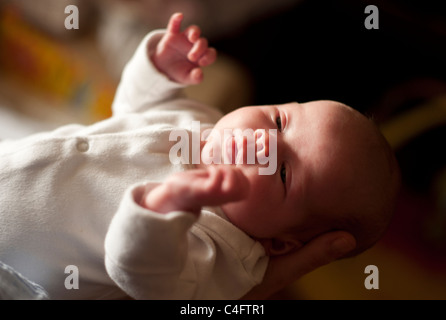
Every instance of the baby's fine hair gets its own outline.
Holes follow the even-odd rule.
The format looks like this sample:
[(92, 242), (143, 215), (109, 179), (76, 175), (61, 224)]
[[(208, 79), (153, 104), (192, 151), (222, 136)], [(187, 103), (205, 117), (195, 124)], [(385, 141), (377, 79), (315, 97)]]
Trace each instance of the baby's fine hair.
[(339, 135), (331, 142), (340, 146), (332, 157), (339, 157), (337, 167), (333, 168), (337, 179), (326, 185), (326, 190), (331, 190), (335, 192), (330, 198), (311, 202), (307, 209), (311, 218), (310, 227), (316, 227), (317, 231), (322, 233), (337, 230), (341, 230), (351, 233), (356, 239), (356, 248), (347, 256), (354, 256), (370, 248), (383, 236), (389, 225), (395, 209), (396, 201), (400, 186), (400, 173), (398, 164), (392, 148), (372, 119), (349, 107), (339, 103), (339, 106), (345, 110), (337, 128)]
[(357, 246), (354, 251), (348, 255), (353, 256), (363, 252), (373, 246), (384, 234), (388, 227), (393, 216), (398, 195), (401, 183), (401, 177), (398, 163), (392, 148), (375, 123), (372, 118), (361, 115), (367, 121), (371, 134), (364, 139), (363, 144), (358, 150), (358, 152), (364, 152), (362, 159), (365, 172), (362, 176), (358, 176), (359, 179), (364, 179), (364, 181), (359, 181), (360, 185), (352, 194), (358, 198), (353, 201), (357, 205), (352, 208), (360, 211), (346, 213), (346, 219), (340, 222), (338, 228), (352, 233), (356, 240)]

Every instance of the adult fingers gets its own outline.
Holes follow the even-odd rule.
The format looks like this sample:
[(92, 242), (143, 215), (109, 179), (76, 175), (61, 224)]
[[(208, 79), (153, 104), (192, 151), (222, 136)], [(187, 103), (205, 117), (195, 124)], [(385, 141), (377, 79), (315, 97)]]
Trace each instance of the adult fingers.
[(271, 258), (263, 280), (261, 284), (255, 287), (243, 298), (246, 299), (265, 299), (310, 272), (346, 255), (354, 249), (356, 245), (356, 241), (352, 235), (343, 231), (335, 231), (323, 234), (312, 240), (297, 251), (286, 255), (273, 257)]

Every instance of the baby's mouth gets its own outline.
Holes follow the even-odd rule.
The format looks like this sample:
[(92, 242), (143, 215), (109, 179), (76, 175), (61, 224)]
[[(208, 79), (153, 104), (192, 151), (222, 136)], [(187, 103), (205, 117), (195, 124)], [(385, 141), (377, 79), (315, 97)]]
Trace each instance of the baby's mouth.
[(238, 146), (234, 136), (232, 135), (226, 140), (225, 144), (225, 148), (226, 162), (229, 161), (230, 164), (236, 164), (238, 153)]

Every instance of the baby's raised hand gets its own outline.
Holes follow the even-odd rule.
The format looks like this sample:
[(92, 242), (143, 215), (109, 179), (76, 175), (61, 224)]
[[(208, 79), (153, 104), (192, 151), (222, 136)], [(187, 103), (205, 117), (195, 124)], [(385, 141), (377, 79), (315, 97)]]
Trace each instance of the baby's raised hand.
[(206, 169), (199, 169), (186, 171), (177, 173), (171, 176), (163, 183), (152, 190), (147, 194), (143, 196), (141, 205), (146, 208), (161, 213), (165, 213), (173, 211), (186, 211), (199, 214), (203, 206), (214, 206), (226, 203), (240, 200), (248, 196), (249, 188), (249, 181), (240, 170), (234, 167), (220, 165), (222, 166), (211, 166)]
[(177, 13), (171, 16), (167, 27), (167, 31), (158, 44), (154, 54), (151, 58), (157, 68), (172, 80), (185, 85), (197, 84), (201, 82), (203, 77), (203, 73), (201, 67), (207, 66), (213, 63), (216, 59), (216, 49), (208, 47), (208, 42), (205, 38), (200, 37), (201, 31), (199, 27), (195, 26), (190, 26), (181, 33), (181, 23), (183, 19), (183, 14)]

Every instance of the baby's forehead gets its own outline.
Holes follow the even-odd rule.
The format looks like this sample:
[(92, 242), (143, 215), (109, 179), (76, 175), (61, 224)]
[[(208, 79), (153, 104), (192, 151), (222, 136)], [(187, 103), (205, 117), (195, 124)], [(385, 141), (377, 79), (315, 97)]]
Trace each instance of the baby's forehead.
[(295, 136), (300, 136), (307, 134), (306, 138), (314, 144), (318, 145), (322, 144), (324, 149), (334, 144), (340, 144), (347, 145), (356, 137), (356, 133), (365, 129), (363, 116), (358, 112), (351, 108), (341, 103), (330, 101), (315, 101), (311, 102), (298, 104), (289, 104), (282, 106), (285, 112), (288, 116), (290, 127), (293, 126)]
[(307, 113), (312, 120), (318, 123), (319, 129), (323, 129), (324, 128), (331, 131), (330, 134), (337, 133), (341, 134), (344, 133), (350, 134), (354, 133), (354, 138), (368, 139), (368, 138), (377, 134), (374, 123), (358, 111), (344, 104), (333, 101), (316, 101), (305, 105)]
[(299, 115), (303, 117), (313, 118), (313, 120), (326, 121), (330, 121), (330, 123), (335, 123), (341, 121), (361, 121), (363, 117), (359, 112), (348, 106), (339, 102), (328, 100), (320, 100), (316, 101), (312, 101), (303, 103), (290, 103), (279, 106), (295, 117)]

